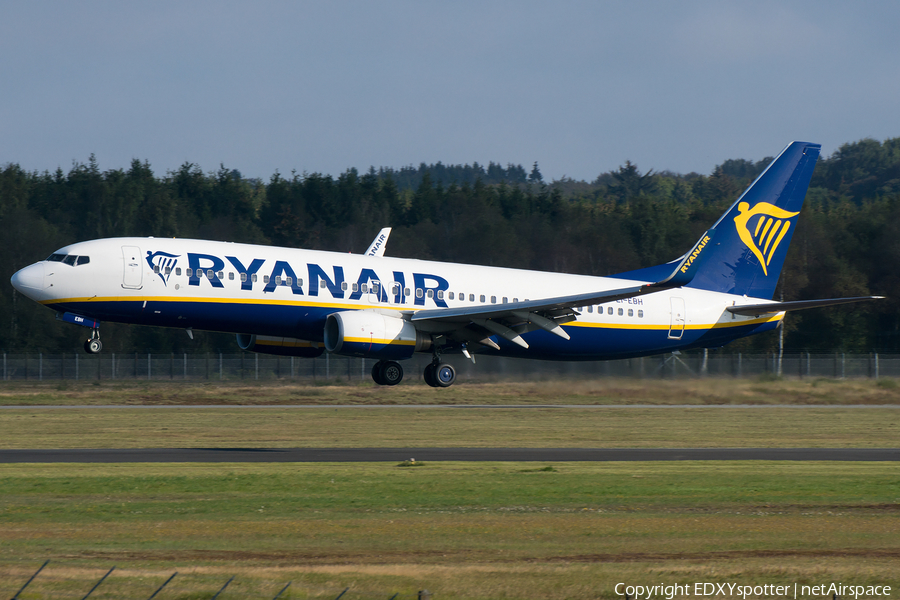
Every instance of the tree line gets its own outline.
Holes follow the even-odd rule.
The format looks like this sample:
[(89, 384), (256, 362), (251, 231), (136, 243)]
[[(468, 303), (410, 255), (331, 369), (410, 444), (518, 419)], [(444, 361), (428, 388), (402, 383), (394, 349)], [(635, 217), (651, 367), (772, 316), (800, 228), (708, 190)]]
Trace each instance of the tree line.
[[(92, 155), (86, 163), (75, 163), (68, 172), (28, 172), (12, 162), (0, 169), (0, 264), (4, 283), (17, 270), (72, 242), (105, 237), (140, 236), (197, 238), (362, 253), (382, 226), (394, 227), (386, 252), (394, 256), (604, 276), (668, 261), (682, 254), (711, 225), (771, 160), (725, 159), (710, 175), (641, 171), (631, 161), (588, 182), (567, 178), (546, 183), (536, 162), (529, 171), (519, 165), (442, 165), (345, 171), (336, 177), (322, 173), (281, 175), (277, 172), (267, 181), (243, 177), (239, 171), (222, 166), (208, 173), (192, 162), (158, 176), (147, 161), (133, 160), (128, 169), (102, 170)], [(844, 145), (817, 164), (777, 292), (787, 300), (875, 294), (888, 296), (887, 301), (790, 314), (785, 322), (785, 351), (832, 352), (900, 352), (900, 276), (896, 273), (900, 250), (900, 137), (881, 142), (867, 139)], [(73, 352), (80, 347), (86, 331), (57, 323), (50, 312), (16, 293), (7, 282), (0, 286), (0, 350), (11, 352)], [(104, 347), (116, 352), (229, 351), (235, 348), (231, 335), (198, 334), (193, 342), (181, 331), (104, 324)], [(728, 348), (748, 352), (772, 352), (778, 343), (775, 333), (736, 342)]]

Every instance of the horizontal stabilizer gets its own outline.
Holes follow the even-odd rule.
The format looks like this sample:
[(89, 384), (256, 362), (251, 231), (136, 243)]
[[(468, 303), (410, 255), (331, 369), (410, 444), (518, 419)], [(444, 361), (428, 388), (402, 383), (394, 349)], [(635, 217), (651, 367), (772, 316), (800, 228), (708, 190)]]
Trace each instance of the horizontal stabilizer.
[(880, 299), (885, 298), (882, 296), (868, 296), (864, 297), (855, 297), (801, 301), (781, 302), (763, 304), (736, 306), (730, 306), (725, 309), (734, 314), (748, 316), (756, 316), (781, 312), (823, 307)]

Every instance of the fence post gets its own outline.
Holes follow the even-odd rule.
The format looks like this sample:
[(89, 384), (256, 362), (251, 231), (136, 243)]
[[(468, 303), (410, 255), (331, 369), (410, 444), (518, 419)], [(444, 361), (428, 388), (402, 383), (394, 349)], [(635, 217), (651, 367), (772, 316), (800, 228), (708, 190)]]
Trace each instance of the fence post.
[(259, 355), (257, 352), (255, 355), (254, 353), (255, 361), (255, 380), (259, 380)]
[(7, 355), (4, 351), (3, 356), (3, 373), (4, 381), (8, 381), (7, 362)]
[(42, 364), (42, 353), (43, 352), (39, 353), (39, 381), (43, 381)]
[(115, 353), (111, 353), (111, 379), (115, 380), (116, 376), (116, 370)]
[(170, 359), (170, 380), (174, 380), (174, 365), (175, 361), (174, 356), (174, 352), (171, 352)]
[(811, 376), (811, 356), (809, 352), (807, 352), (806, 355), (806, 376), (809, 377)]
[(187, 370), (188, 372), (187, 363), (188, 365), (187, 353), (185, 353), (187, 352), (183, 353), (183, 379), (187, 381)]
[(138, 377), (138, 354), (136, 351), (134, 354), (134, 361), (133, 378), (136, 380)]
[(326, 353), (326, 375), (325, 373), (326, 381), (330, 378), (330, 354)]
[(245, 354), (243, 351), (241, 354), (241, 363), (240, 372), (241, 374), (240, 377), (242, 381), (244, 377), (245, 361)]
[(24, 364), (24, 368), (25, 378), (26, 382), (29, 378), (28, 369), (28, 353), (25, 353)]
[(742, 353), (738, 353), (737, 368), (737, 377), (740, 378), (742, 377)]
[(292, 355), (290, 358), (290, 379), (293, 380), (294, 378), (294, 358)]
[(76, 351), (75, 355), (75, 380), (77, 381), (79, 378), (79, 355)]
[(219, 375), (220, 381), (223, 380), (223, 361), (222, 354), (223, 353), (219, 352)]
[(877, 352), (874, 355), (874, 376), (875, 380), (879, 380), (879, 356)]
[(841, 352), (841, 379), (845, 379), (845, 354)]
[(151, 353), (148, 352), (147, 357), (147, 380), (150, 381), (152, 376), (152, 368)]

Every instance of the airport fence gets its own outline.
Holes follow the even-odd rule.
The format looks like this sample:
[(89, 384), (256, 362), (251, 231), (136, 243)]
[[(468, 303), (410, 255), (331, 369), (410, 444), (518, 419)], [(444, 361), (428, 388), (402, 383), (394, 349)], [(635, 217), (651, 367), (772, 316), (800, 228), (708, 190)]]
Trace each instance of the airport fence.
[[(900, 355), (858, 354), (833, 353), (827, 354), (796, 353), (783, 355), (701, 352), (671, 353), (654, 356), (610, 361), (566, 362), (529, 360), (484, 356), (476, 357), (477, 365), (461, 356), (453, 356), (449, 362), (457, 369), (458, 381), (484, 382), (502, 380), (524, 380), (533, 381), (575, 378), (587, 379), (608, 377), (649, 378), (729, 377), (742, 378), (777, 376), (792, 378), (863, 378), (900, 377)], [(180, 353), (158, 354), (149, 353), (55, 354), (12, 354), (2, 353), (2, 381), (107, 380), (273, 381), (277, 380), (315, 383), (371, 381), (371, 370), (376, 361), (372, 359), (352, 358), (326, 354), (314, 359), (245, 353)], [(424, 353), (404, 362), (404, 381), (421, 381), (424, 368), (431, 359)]]

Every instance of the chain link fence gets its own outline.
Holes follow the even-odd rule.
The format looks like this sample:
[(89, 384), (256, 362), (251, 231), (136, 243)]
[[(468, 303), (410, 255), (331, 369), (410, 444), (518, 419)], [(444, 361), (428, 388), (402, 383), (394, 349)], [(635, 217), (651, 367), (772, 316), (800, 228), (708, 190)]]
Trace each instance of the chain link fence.
[[(260, 380), (334, 383), (371, 381), (371, 369), (377, 360), (345, 357), (327, 354), (314, 359), (245, 353), (159, 354), (144, 353), (64, 354), (4, 354), (2, 358), (2, 381), (87, 380), (128, 380), (253, 381)], [(797, 378), (863, 378), (900, 377), (900, 355), (858, 354), (784, 354), (781, 358), (776, 354), (733, 354), (697, 352), (608, 361), (572, 362), (541, 361), (483, 356), (476, 357), (477, 365), (460, 356), (450, 361), (457, 370), (459, 381), (483, 382), (501, 380), (548, 380), (566, 378), (629, 377), (634, 378), (701, 377), (705, 376), (745, 378), (770, 375)], [(405, 381), (421, 381), (424, 368), (432, 358), (424, 354), (402, 362)]]

